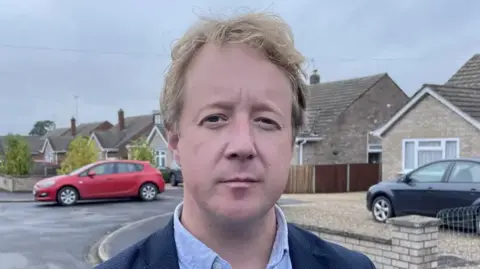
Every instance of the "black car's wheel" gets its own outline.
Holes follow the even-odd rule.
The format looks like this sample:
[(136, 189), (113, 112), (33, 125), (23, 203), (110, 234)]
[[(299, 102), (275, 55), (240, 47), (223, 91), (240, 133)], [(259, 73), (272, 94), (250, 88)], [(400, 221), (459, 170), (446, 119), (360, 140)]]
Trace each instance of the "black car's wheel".
[(173, 172), (170, 176), (170, 182), (172, 186), (177, 186), (178, 184), (178, 182), (176, 178), (176, 174), (174, 173)]
[(158, 194), (158, 190), (157, 186), (152, 183), (146, 183), (142, 185), (139, 190), (139, 196), (141, 200), (146, 201), (150, 201), (155, 200), (155, 199)]
[(376, 198), (372, 204), (372, 208), (371, 209), (374, 220), (378, 222), (384, 223), (387, 219), (392, 217), (393, 215), (393, 209), (392, 205), (390, 201), (387, 197), (383, 196), (380, 196)]
[(57, 193), (57, 203), (63, 206), (68, 206), (73, 205), (78, 201), (79, 197), (78, 191), (75, 188), (71, 187), (62, 187)]

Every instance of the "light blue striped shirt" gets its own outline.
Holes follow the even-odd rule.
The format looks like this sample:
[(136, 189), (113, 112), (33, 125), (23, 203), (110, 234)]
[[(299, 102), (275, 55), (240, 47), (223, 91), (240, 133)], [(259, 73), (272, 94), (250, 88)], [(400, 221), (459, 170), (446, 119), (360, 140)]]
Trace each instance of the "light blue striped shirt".
[[(174, 234), (180, 269), (232, 269), (231, 265), (203, 243), (196, 238), (188, 231), (185, 228), (180, 221), (180, 219), (183, 203), (178, 205), (174, 212)], [(275, 204), (275, 209), (277, 221), (277, 232), (271, 255), (266, 269), (292, 269), (289, 252), (288, 239), (288, 230), (286, 218), (280, 208)]]

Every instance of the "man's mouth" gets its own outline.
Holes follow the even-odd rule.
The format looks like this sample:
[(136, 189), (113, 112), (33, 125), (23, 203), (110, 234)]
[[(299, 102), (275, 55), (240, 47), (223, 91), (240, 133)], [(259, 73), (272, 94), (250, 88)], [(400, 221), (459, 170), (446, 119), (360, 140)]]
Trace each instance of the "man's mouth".
[(255, 178), (256, 177), (248, 176), (241, 176), (243, 177), (235, 176), (237, 177), (232, 177), (221, 181), (222, 184), (227, 184), (233, 186), (239, 186), (237, 187), (247, 186), (258, 183), (261, 181)]

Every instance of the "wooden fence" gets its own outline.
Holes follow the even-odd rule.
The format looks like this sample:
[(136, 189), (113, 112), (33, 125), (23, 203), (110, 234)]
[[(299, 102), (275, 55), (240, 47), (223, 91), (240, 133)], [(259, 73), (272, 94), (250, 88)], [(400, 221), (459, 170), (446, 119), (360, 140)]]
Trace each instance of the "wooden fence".
[(381, 168), (380, 164), (357, 163), (358, 164), (343, 164), (321, 165), (301, 165), (291, 166), (287, 185), (284, 193), (333, 193), (350, 192), (365, 191), (371, 186), (377, 183), (381, 180)]

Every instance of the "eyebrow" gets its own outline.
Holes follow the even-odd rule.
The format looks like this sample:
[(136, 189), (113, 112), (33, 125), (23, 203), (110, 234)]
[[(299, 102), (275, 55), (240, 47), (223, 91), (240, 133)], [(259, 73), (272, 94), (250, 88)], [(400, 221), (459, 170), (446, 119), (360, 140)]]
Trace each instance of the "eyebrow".
[(284, 116), (284, 115), (278, 107), (272, 102), (264, 101), (260, 101), (262, 102), (258, 102), (254, 103), (253, 107), (254, 111), (270, 111), (278, 115), (279, 116)]

